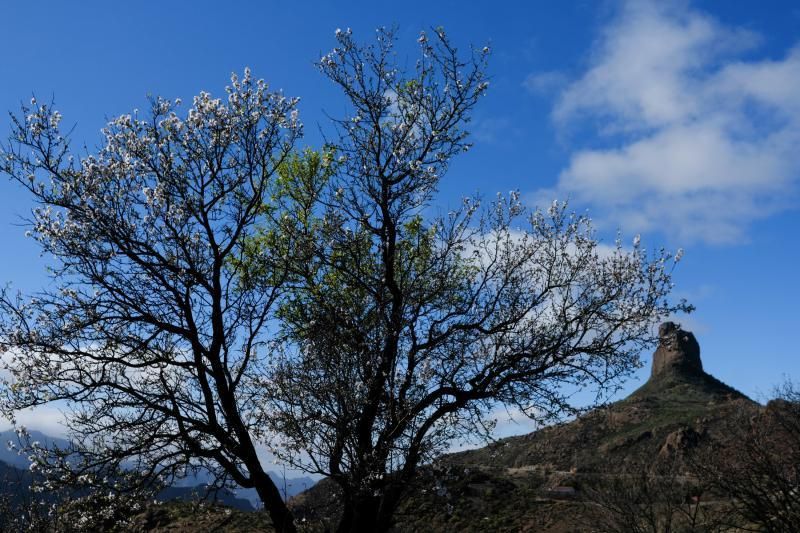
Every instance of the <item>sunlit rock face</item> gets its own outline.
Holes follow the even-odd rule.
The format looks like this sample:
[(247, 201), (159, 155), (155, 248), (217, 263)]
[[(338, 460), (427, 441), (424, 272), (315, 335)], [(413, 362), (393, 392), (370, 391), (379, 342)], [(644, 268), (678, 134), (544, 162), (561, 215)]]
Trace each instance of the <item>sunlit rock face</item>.
[(703, 369), (700, 357), (700, 350), (698, 342), (692, 333), (681, 329), (679, 325), (672, 322), (664, 322), (659, 329), (660, 344), (654, 354), (651, 375), (651, 379), (666, 375), (679, 376), (689, 376), (703, 374)]

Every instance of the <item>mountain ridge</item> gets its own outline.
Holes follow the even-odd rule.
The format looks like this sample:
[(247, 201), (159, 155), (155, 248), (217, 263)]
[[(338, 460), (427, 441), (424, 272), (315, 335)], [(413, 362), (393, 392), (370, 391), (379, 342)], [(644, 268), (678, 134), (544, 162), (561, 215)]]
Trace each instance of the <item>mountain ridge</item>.
[[(16, 501), (29, 489), (32, 479), (30, 471), (31, 463), (15, 430), (9, 429), (0, 431), (0, 480), (2, 484), (0, 495), (6, 494)], [(208, 492), (208, 486), (213, 481), (209, 475), (200, 472), (176, 481), (173, 485), (166, 487), (158, 493), (157, 499), (163, 501), (178, 499), (186, 501), (204, 498)], [(236, 488), (220, 490), (216, 496), (220, 502), (230, 507), (243, 511), (253, 511), (260, 508), (261, 502), (255, 489)], [(306, 476), (294, 478), (286, 478), (272, 471), (267, 472), (287, 499), (312, 487), (316, 481)], [(26, 429), (26, 441), (39, 443), (43, 447), (55, 446), (65, 450), (69, 445), (69, 440), (57, 437), (53, 437), (34, 429)]]
[(599, 481), (661, 464), (671, 465), (676, 475), (690, 474), (692, 453), (705, 451), (718, 444), (735, 444), (727, 430), (731, 422), (749, 410), (755, 413), (765, 408), (704, 370), (698, 342), (692, 333), (670, 321), (659, 327), (659, 344), (654, 352), (649, 380), (626, 397), (587, 412), (573, 420), (541, 428), (529, 434), (503, 438), (482, 448), (449, 454), (441, 458), (420, 478), (399, 511), (396, 531), (436, 530), (447, 531), (535, 531), (541, 533), (561, 533), (596, 530), (587, 526), (586, 505), (582, 501), (584, 490)]
[(651, 375), (647, 382), (625, 398), (588, 412), (574, 420), (542, 428), (529, 434), (502, 439), (486, 447), (448, 455), (442, 460), (447, 463), (502, 466), (516, 468), (535, 465), (549, 465), (558, 470), (575, 471), (598, 471), (611, 466), (619, 466), (632, 456), (659, 454), (669, 440), (680, 440), (679, 434), (712, 435), (722, 419), (743, 406), (757, 406), (756, 402), (703, 370), (699, 347), (694, 335), (673, 322), (667, 322), (659, 328), (659, 345), (654, 354)]

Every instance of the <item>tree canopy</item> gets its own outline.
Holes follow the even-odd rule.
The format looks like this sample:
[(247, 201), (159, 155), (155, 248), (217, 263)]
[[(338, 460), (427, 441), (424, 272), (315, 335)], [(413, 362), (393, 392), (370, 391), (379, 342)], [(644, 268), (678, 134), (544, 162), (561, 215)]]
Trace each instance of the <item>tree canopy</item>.
[(333, 479), (342, 497), (341, 531), (386, 530), (405, 486), (419, 468), (459, 438), (489, 431), (496, 406), (512, 406), (543, 422), (575, 409), (569, 394), (580, 389), (608, 392), (638, 364), (638, 351), (652, 341), (652, 323), (688, 306), (667, 301), (675, 257), (662, 250), (650, 257), (636, 240), (632, 248), (601, 245), (589, 219), (556, 202), (546, 210), (528, 210), (516, 191), (490, 202), (471, 196), (447, 212), (437, 204), (437, 190), (453, 158), (469, 149), (467, 127), (471, 112), (487, 89), (488, 47), (460, 54), (442, 29), (420, 34), (418, 56), (411, 69), (401, 68), (392, 30), (379, 30), (374, 44), (358, 44), (350, 31), (336, 31), (337, 47), (318, 62), (320, 72), (342, 90), (351, 113), (333, 121), (327, 144), (319, 150), (295, 150), (300, 130), (295, 101), (273, 92), (249, 74), (233, 78), (226, 102), (202, 92), (183, 116), (178, 103), (155, 98), (148, 116), (126, 115), (113, 120), (104, 132), (105, 145), (95, 154), (75, 158), (56, 110), (34, 101), (13, 118), (13, 136), (0, 152), (3, 171), (28, 190), (36, 203), (30, 232), (53, 262), (53, 286), (28, 299), (2, 292), (0, 338), (13, 378), (3, 387), (5, 413), (52, 402), (66, 402), (71, 410), (67, 421), (81, 461), (43, 461), (44, 469), (63, 468), (76, 476), (135, 468), (144, 480), (170, 481), (200, 467), (215, 474), (217, 482), (256, 488), (278, 529), (293, 531), (293, 519), (257, 455), (256, 444), (270, 446), (286, 463)]
[[(637, 366), (639, 350), (650, 340), (652, 322), (686, 306), (667, 303), (674, 257), (663, 251), (650, 258), (637, 242), (632, 249), (600, 246), (589, 219), (575, 214), (557, 202), (544, 211), (526, 209), (516, 191), (488, 203), (469, 197), (445, 214), (435, 207), (437, 189), (454, 157), (468, 149), (466, 128), (472, 110), (488, 87), (485, 71), (488, 47), (461, 57), (440, 28), (431, 35), (420, 34), (418, 62), (406, 72), (397, 65), (392, 32), (379, 32), (376, 44), (360, 46), (348, 30), (337, 34), (338, 46), (320, 61), (320, 71), (340, 87), (350, 103), (351, 114), (336, 121), (337, 132), (323, 152), (289, 168), (295, 194), (284, 209), (278, 234), (297, 245), (291, 295), (280, 305), (281, 349), (273, 371), (271, 426), (282, 441), (275, 452), (294, 466), (332, 478), (340, 486), (343, 502), (340, 531), (388, 529), (399, 496), (420, 465), (442, 452), (456, 439), (487, 432), (497, 405), (511, 406), (544, 423), (573, 410), (569, 395), (582, 387), (606, 392)], [(261, 251), (274, 245), (275, 239), (264, 233)]]
[(104, 132), (105, 145), (95, 154), (75, 157), (68, 137), (60, 132), (61, 115), (49, 105), (32, 100), (13, 121), (13, 136), (1, 152), (3, 171), (27, 189), (37, 205), (30, 220), (30, 233), (51, 260), (53, 285), (24, 300), (6, 290), (0, 298), (0, 338), (13, 379), (4, 386), (6, 412), (59, 401), (71, 409), (67, 423), (75, 448), (63, 451), (71, 457), (43, 460), (42, 470), (68, 471), (52, 478), (93, 485), (125, 469), (139, 471), (143, 480), (167, 483), (199, 467), (213, 473), (219, 481), (255, 488), (278, 524), (291, 522), (284, 501), (259, 461), (255, 447), (266, 425), (263, 403), (266, 329), (282, 288), (281, 258), (261, 258), (275, 275), (270, 282), (248, 287), (241, 283), (240, 258), (273, 191), (277, 170), (290, 154), (301, 131), (294, 100), (271, 91), (246, 71), (242, 80), (233, 75), (226, 102), (205, 92), (194, 98), (187, 114), (179, 116), (180, 102), (154, 99), (148, 115), (123, 115), (110, 122)]

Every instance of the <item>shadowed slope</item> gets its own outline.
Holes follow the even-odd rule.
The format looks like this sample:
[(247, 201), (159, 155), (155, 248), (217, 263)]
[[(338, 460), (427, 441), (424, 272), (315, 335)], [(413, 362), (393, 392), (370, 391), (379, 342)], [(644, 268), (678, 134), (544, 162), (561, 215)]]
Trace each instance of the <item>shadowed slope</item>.
[(608, 471), (626, 462), (655, 456), (676, 440), (688, 446), (699, 441), (700, 436), (713, 434), (721, 421), (744, 406), (756, 404), (746, 396), (703, 371), (698, 342), (692, 333), (684, 330), (669, 321), (661, 326), (659, 346), (654, 355), (651, 377), (645, 384), (625, 399), (592, 411), (573, 421), (545, 428), (527, 435), (503, 439), (487, 447), (448, 456), (445, 461), (449, 463), (510, 467), (543, 467), (566, 471)]

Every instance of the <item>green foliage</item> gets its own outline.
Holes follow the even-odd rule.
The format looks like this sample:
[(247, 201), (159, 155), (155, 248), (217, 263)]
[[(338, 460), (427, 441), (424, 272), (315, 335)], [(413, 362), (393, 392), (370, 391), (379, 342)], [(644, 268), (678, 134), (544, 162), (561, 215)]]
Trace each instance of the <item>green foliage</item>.
[(271, 183), (265, 202), (262, 207), (263, 221), (255, 235), (244, 240), (241, 255), (230, 259), (231, 267), (240, 274), (239, 283), (244, 287), (260, 284), (277, 287), (289, 274), (286, 269), (277, 266), (290, 257), (302, 259), (309, 257), (311, 244), (320, 230), (324, 220), (318, 215), (318, 205), (321, 193), (335, 171), (334, 152), (328, 148), (318, 151), (308, 148), (301, 152), (294, 152), (285, 158), (277, 168), (276, 177)]

